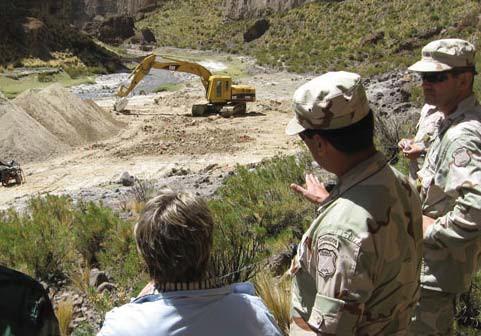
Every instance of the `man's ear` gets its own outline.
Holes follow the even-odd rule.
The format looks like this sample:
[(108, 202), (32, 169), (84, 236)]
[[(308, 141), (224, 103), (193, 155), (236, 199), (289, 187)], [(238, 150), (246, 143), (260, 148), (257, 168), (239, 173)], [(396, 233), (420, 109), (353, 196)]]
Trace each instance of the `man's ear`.
[(459, 82), (462, 88), (467, 89), (469, 89), (473, 80), (473, 75), (469, 72), (465, 72), (459, 75)]
[(323, 137), (317, 134), (315, 134), (313, 138), (314, 138), (317, 149), (320, 154), (325, 154), (325, 152), (327, 148), (327, 140)]

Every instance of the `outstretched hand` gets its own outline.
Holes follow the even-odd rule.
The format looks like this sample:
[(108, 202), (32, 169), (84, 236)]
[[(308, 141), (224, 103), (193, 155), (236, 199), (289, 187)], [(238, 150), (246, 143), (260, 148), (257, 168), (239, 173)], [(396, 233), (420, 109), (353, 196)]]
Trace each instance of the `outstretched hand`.
[(306, 183), (305, 187), (292, 183), (290, 187), (293, 191), (301, 195), (308, 200), (313, 203), (318, 204), (322, 202), (329, 196), (329, 192), (326, 189), (324, 184), (319, 181), (317, 177), (312, 174), (306, 174)]

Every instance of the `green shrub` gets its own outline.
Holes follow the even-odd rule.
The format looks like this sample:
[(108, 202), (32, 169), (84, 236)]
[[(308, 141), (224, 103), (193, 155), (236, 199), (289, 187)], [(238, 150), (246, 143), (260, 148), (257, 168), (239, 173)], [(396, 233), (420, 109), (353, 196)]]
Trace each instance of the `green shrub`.
[(43, 83), (47, 82), (51, 82), (55, 80), (55, 78), (53, 74), (49, 73), (39, 73), (37, 77), (38, 81)]
[(87, 68), (79, 66), (73, 66), (65, 65), (61, 67), (70, 77), (71, 79), (75, 79), (87, 74), (88, 72)]
[[(96, 74), (100, 75), (103, 74), (107, 74), (109, 71), (103, 66), (99, 65), (97, 66), (89, 66), (87, 70), (88, 73), (91, 74)], [(111, 72), (113, 72), (112, 70)]]
[(125, 288), (138, 288), (140, 283), (148, 278), (144, 272), (145, 266), (137, 251), (136, 244), (133, 233), (133, 224), (128, 222), (118, 221), (110, 230), (107, 238), (103, 244), (103, 250), (99, 252), (97, 256), (101, 269), (107, 270), (113, 277), (118, 285)]
[(37, 278), (45, 279), (62, 278), (66, 276), (74, 263), (76, 259), (71, 231), (73, 219), (71, 200), (66, 197), (47, 196), (42, 198), (32, 198), (29, 203), (27, 213), (21, 215), (12, 210), (5, 214), (0, 223), (1, 230), (0, 245), (0, 252), (9, 267), (23, 270)]
[(25, 213), (21, 214), (12, 209), (6, 212), (0, 213), (0, 262), (10, 267), (23, 270), (35, 277), (47, 280), (53, 278), (66, 278), (74, 271), (76, 266), (83, 264), (94, 265), (100, 264), (105, 269), (112, 270), (112, 274), (124, 283), (128, 283), (128, 279), (133, 279), (137, 273), (141, 273), (142, 265), (138, 257), (132, 234), (132, 223), (123, 221), (109, 209), (91, 202), (86, 203), (80, 202), (76, 207), (69, 198), (48, 195), (31, 199)]
[(271, 252), (266, 248), (265, 243), (279, 236), (286, 230), (303, 230), (313, 219), (314, 207), (309, 203), (292, 192), (288, 186), (292, 183), (303, 184), (306, 168), (310, 162), (308, 155), (304, 154), (298, 157), (290, 156), (281, 156), (264, 162), (255, 168), (238, 167), (233, 175), (226, 180), (224, 185), (217, 192), (216, 199), (210, 201), (209, 206), (213, 214), (216, 224), (212, 257), (216, 272), (220, 275), (231, 274), (231, 281), (237, 281), (245, 280), (254, 274), (255, 268), (249, 267)]
[(97, 254), (103, 250), (104, 243), (114, 227), (119, 225), (120, 219), (109, 209), (91, 202), (86, 203), (80, 202), (74, 214), (75, 218), (75, 224), (73, 227), (73, 234), (75, 238), (75, 246), (77, 251), (81, 254), (89, 266), (98, 266)]

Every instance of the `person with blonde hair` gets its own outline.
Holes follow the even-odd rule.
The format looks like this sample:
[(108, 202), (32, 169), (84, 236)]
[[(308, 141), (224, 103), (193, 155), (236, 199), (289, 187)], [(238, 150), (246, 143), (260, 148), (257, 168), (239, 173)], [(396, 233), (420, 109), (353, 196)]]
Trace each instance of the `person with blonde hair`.
[(141, 295), (130, 303), (114, 309), (107, 314), (104, 324), (98, 335), (150, 335), (164, 336), (169, 335), (281, 335), (275, 321), (260, 298), (256, 296), (253, 286), (249, 283), (225, 284), (222, 279), (210, 277), (208, 272), (210, 255), (213, 239), (214, 222), (204, 200), (189, 193), (173, 191), (169, 189), (162, 189), (160, 194), (148, 202), (134, 230), (139, 252), (145, 262), (152, 281), (141, 293)]

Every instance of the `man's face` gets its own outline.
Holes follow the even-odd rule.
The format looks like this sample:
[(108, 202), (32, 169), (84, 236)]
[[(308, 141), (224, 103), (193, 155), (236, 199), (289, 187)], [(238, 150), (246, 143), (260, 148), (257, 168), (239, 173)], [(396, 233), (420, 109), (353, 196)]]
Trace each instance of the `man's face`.
[(309, 150), (313, 158), (321, 167), (325, 168), (323, 164), (323, 161), (320, 154), (320, 146), (321, 148), (319, 137), (318, 135), (311, 135), (305, 134), (308, 132), (303, 132), (299, 134), (299, 135), (302, 140)]
[(429, 72), (421, 73), (423, 91), (426, 103), (437, 107), (444, 112), (445, 108), (458, 103), (459, 91), (460, 89), (458, 76), (453, 75), (449, 70), (444, 72)]

